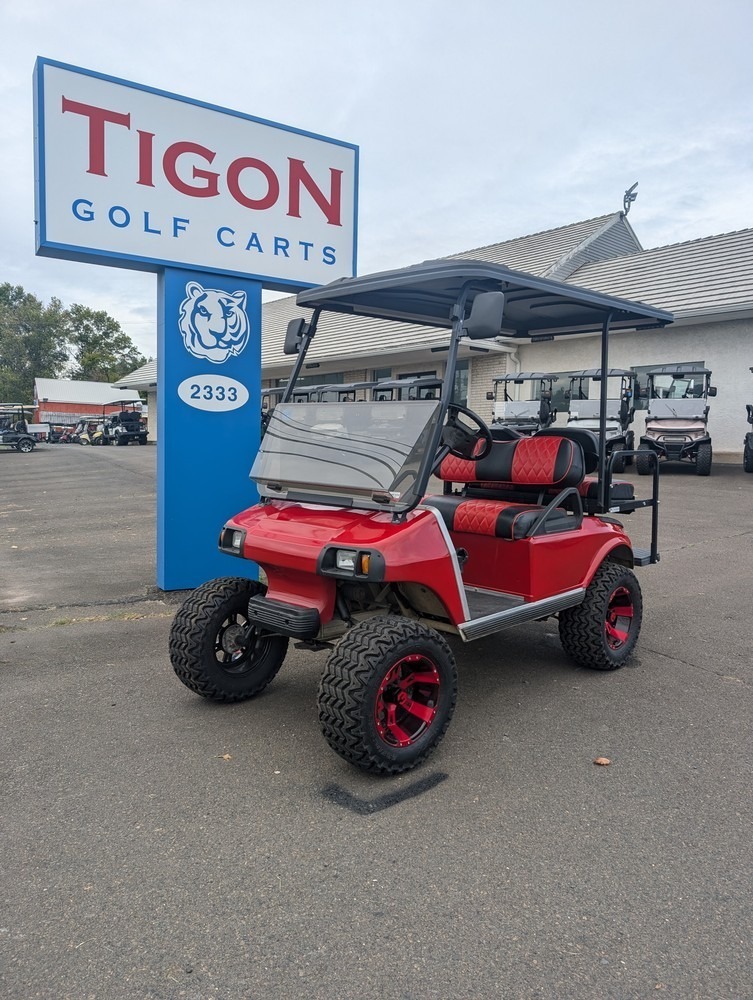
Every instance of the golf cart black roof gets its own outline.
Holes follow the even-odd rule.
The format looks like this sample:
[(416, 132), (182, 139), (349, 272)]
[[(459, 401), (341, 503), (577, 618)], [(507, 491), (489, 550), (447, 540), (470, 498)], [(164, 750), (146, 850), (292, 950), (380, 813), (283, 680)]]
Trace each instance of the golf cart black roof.
[(398, 388), (402, 389), (409, 388), (427, 388), (440, 387), (442, 384), (442, 380), (436, 376), (413, 376), (404, 378), (388, 378), (377, 381), (374, 385), (375, 390)]
[(600, 331), (607, 313), (612, 313), (610, 325), (611, 330), (662, 327), (674, 320), (671, 313), (645, 305), (591, 291), (574, 285), (511, 270), (502, 265), (472, 260), (440, 260), (354, 278), (343, 278), (323, 286), (302, 291), (297, 296), (298, 305), (316, 309), (444, 327), (452, 327), (451, 311), (464, 288), (468, 289), (468, 306), (479, 292), (503, 290), (506, 298), (503, 323), (498, 335), (510, 338)]
[(324, 384), (317, 387), (317, 391), (321, 393), (334, 391), (339, 392), (352, 392), (373, 387), (377, 384), (375, 381), (361, 381), (349, 383), (340, 383)]
[(521, 372), (516, 374), (511, 373), (494, 379), (494, 383), (503, 382), (521, 383), (527, 381), (549, 380), (553, 382), (559, 381), (559, 376), (544, 372)]
[(647, 375), (652, 376), (663, 374), (684, 376), (691, 375), (710, 375), (713, 373), (708, 369), (695, 363), (683, 363), (681, 364), (667, 365), (654, 368), (646, 372)]
[[(599, 382), (602, 377), (601, 369), (589, 369), (577, 372), (573, 372), (570, 376), (570, 380), (589, 378)], [(614, 368), (609, 368), (607, 371), (607, 377), (626, 377), (635, 378), (635, 373), (630, 370)]]

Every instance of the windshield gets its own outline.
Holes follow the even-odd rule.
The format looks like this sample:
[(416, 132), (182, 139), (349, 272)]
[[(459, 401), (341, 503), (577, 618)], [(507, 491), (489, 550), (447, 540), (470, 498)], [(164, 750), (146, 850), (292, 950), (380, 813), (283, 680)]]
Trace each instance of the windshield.
[(654, 398), (666, 399), (699, 398), (704, 395), (704, 376), (700, 374), (690, 374), (685, 377), (666, 375), (655, 375), (653, 381)]
[(417, 401), (317, 403), (284, 403), (276, 406), (250, 474), (264, 496), (287, 496), (293, 500), (302, 496), (312, 502), (341, 502), (349, 497), (353, 505), (368, 508), (390, 506), (400, 508), (409, 504), (440, 410), (439, 400)]

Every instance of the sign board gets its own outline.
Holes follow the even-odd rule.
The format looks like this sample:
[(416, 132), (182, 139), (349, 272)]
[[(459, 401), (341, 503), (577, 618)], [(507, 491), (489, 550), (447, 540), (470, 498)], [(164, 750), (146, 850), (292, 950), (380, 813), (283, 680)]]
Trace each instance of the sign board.
[(157, 581), (162, 590), (185, 589), (217, 577), (255, 575), (255, 565), (218, 551), (219, 531), (230, 517), (255, 503), (259, 496), (248, 474), (259, 446), (261, 426), (260, 343), (261, 287), (258, 282), (168, 268), (159, 277), (158, 381), (157, 402), (160, 436), (157, 469)]
[(151, 270), (170, 265), (257, 278), (265, 287), (282, 290), (325, 283), (341, 276), (355, 274), (358, 149), (353, 145), (50, 60), (38, 59), (35, 77), (37, 213), (37, 254)]
[(217, 541), (225, 521), (259, 499), (248, 474), (258, 447), (261, 428), (261, 289), (295, 290), (355, 274), (358, 150), (354, 145), (41, 58), (35, 69), (35, 141), (37, 254), (158, 272), (158, 326), (157, 585), (166, 590), (192, 588), (214, 577), (256, 575), (256, 565), (218, 551)]

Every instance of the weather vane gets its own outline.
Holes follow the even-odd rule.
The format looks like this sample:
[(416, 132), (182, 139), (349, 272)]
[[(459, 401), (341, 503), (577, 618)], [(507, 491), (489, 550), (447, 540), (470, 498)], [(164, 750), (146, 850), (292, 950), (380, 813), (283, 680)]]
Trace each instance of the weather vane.
[(639, 182), (635, 182), (630, 188), (625, 191), (623, 201), (624, 215), (627, 216), (630, 210), (630, 207), (637, 197), (636, 189)]

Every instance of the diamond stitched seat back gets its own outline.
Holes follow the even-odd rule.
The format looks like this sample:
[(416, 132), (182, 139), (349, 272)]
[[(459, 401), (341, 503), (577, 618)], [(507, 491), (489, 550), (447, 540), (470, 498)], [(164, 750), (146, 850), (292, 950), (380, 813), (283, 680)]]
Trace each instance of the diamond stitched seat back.
[(580, 444), (572, 439), (557, 436), (543, 435), (509, 441), (495, 441), (488, 455), (476, 462), (449, 455), (442, 461), (438, 474), (440, 479), (450, 482), (497, 484), (510, 487), (562, 488), (579, 485), (585, 473), (583, 454)]

